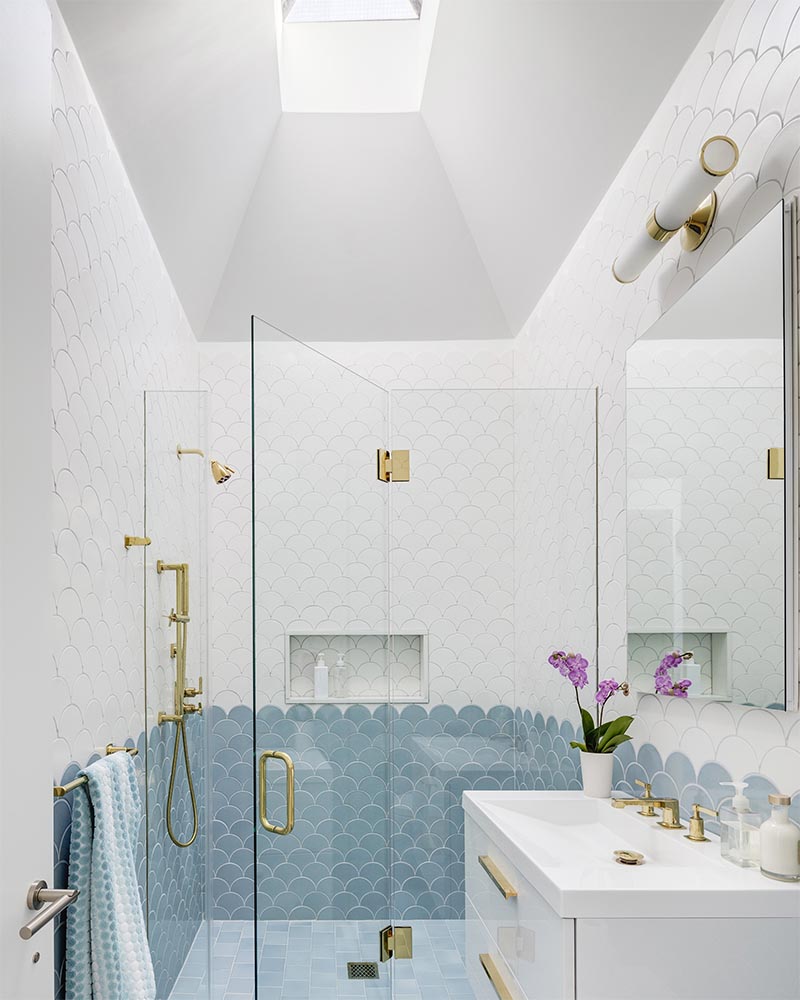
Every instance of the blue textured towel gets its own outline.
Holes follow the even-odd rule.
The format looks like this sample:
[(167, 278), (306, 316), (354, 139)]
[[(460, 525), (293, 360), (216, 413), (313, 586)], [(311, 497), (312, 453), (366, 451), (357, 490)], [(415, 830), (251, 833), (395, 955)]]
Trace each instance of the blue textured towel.
[(69, 885), (80, 890), (80, 897), (67, 911), (66, 1000), (155, 1000), (155, 983), (136, 873), (136, 849), (142, 806), (133, 760), (128, 753), (117, 753), (98, 760), (84, 770), (89, 785), (75, 790), (73, 802), (69, 878)]

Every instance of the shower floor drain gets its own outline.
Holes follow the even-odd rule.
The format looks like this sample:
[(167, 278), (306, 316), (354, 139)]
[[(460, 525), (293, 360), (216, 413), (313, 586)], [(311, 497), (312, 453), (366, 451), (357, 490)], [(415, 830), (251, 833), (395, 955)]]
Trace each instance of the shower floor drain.
[(348, 979), (367, 980), (374, 980), (379, 979), (379, 971), (377, 962), (347, 962)]

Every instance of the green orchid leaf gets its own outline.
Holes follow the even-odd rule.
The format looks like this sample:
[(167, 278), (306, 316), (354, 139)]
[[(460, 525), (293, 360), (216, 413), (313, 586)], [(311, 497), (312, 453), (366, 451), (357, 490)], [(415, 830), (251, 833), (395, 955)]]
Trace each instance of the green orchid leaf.
[(632, 716), (621, 716), (599, 728), (604, 730), (603, 734), (598, 733), (598, 749), (603, 752), (608, 741), (619, 735), (624, 734), (633, 722)]
[(600, 752), (605, 753), (611, 753), (618, 746), (628, 741), (632, 741), (632, 737), (626, 734), (620, 734), (606, 739)]
[(581, 751), (586, 752), (586, 746), (580, 742), (574, 741), (570, 741), (570, 747), (578, 749)]
[(596, 729), (595, 721), (590, 712), (584, 708), (581, 708), (581, 714), (584, 738), (586, 744), (590, 749), (597, 745), (594, 736)]

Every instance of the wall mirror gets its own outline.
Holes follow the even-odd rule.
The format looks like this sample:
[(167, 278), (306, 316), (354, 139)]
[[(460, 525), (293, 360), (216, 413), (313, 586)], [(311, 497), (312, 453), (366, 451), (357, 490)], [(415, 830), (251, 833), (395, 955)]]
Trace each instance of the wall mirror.
[[(792, 303), (794, 204), (781, 202), (646, 332), (628, 351), (626, 361), (627, 431), (627, 611), (628, 677), (633, 690), (779, 709), (797, 708), (797, 495), (795, 449), (797, 417), (796, 340)], [(656, 672), (664, 656), (676, 651), (685, 657)]]

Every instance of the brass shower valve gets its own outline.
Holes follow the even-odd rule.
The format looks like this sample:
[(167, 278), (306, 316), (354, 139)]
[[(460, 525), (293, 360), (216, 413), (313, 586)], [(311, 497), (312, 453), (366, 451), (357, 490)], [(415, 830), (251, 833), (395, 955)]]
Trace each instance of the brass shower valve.
[(195, 714), (202, 715), (203, 709), (202, 701), (196, 704), (190, 703), (184, 703), (183, 708), (184, 713), (189, 714)]
[(202, 675), (198, 680), (198, 687), (188, 687), (184, 689), (184, 697), (189, 698), (194, 698), (204, 694)]

